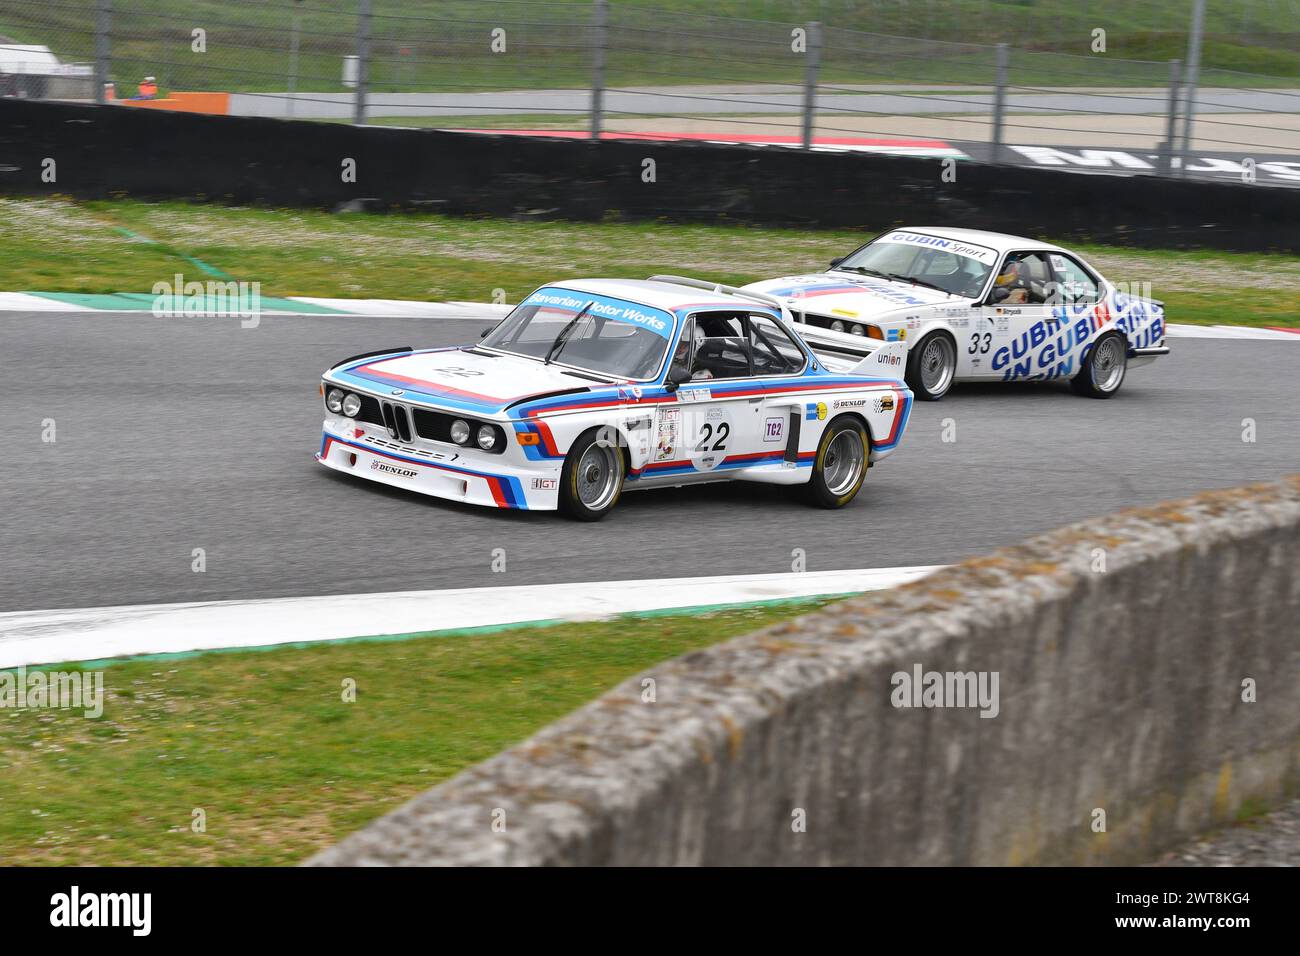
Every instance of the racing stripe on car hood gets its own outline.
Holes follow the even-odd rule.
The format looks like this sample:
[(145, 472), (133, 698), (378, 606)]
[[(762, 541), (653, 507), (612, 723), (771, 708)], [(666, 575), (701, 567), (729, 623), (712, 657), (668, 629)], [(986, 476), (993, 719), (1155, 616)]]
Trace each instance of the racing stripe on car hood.
[(512, 356), (455, 349), (438, 349), (385, 357), (363, 362), (332, 373), (330, 378), (342, 384), (398, 397), (408, 402), (425, 403), (479, 415), (497, 415), (520, 403), (549, 396), (586, 393), (591, 387), (578, 384), (575, 377), (556, 367)]

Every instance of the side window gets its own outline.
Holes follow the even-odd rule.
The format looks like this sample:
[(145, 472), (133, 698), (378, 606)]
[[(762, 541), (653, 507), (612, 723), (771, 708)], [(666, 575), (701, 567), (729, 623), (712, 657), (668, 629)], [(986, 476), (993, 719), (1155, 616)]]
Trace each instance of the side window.
[(1074, 258), (1053, 252), (1048, 257), (1054, 273), (1056, 299), (1066, 303), (1089, 303), (1097, 301), (1099, 293), (1098, 285), (1091, 275)]
[(748, 345), (754, 375), (773, 375), (792, 374), (801, 371), (806, 360), (803, 352), (776, 320), (766, 315), (752, 313), (749, 317), (749, 330)]
[(683, 371), (689, 373), (692, 368), (697, 340), (697, 329), (695, 319), (692, 315), (683, 324), (681, 334), (670, 361), (670, 374), (677, 374)]
[(1007, 254), (996, 278), (990, 301), (994, 304), (1044, 304), (1051, 289), (1052, 277), (1044, 254), (1033, 252), (1016, 252)]
[(691, 380), (740, 378), (750, 375), (749, 351), (744, 331), (743, 313), (727, 312), (698, 313), (691, 318), (694, 324), (694, 344), (691, 365)]

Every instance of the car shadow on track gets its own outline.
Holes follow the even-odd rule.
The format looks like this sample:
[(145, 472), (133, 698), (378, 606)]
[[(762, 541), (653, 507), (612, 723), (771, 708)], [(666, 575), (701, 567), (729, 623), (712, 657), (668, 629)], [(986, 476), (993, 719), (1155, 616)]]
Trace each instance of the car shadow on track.
[[(706, 483), (648, 489), (625, 490), (614, 510), (618, 512), (635, 512), (648, 507), (661, 508), (669, 501), (677, 508), (696, 506), (704, 508), (723, 507), (758, 507), (770, 512), (775, 509), (819, 511), (806, 501), (803, 485), (785, 486), (739, 480), (720, 480)], [(362, 492), (387, 500), (406, 502), (449, 513), (510, 521), (555, 520), (558, 512), (495, 508), (438, 498), (316, 466), (316, 473), (312, 477), (329, 481), (351, 493)]]

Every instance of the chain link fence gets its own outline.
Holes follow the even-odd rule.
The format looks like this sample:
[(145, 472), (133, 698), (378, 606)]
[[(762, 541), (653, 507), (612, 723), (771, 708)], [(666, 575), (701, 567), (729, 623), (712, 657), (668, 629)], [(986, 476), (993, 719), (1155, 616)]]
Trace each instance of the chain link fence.
[[(655, 5), (618, 0), (170, 0), (0, 0), (0, 94), (290, 118), (588, 136), (655, 136), (1038, 162), (1173, 173), (1188, 169), (1190, 151), (1282, 162), (1300, 153), (1300, 0), (1209, 0), (1196, 26), (1198, 0), (860, 0), (656, 0)], [(1107, 149), (1131, 151), (1129, 161), (1095, 155)]]

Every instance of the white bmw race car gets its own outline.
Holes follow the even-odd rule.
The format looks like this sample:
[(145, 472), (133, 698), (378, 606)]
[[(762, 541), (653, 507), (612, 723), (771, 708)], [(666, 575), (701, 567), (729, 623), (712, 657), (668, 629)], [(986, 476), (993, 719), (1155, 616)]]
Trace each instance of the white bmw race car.
[(919, 400), (942, 399), (955, 381), (1016, 381), (1066, 379), (1081, 394), (1107, 399), (1118, 391), (1128, 370), (1168, 354), (1163, 304), (1119, 290), (1079, 256), (1067, 249), (1025, 238), (975, 230), (919, 227), (890, 230), (831, 265), (828, 272), (786, 277), (749, 284), (745, 289), (776, 296), (788, 304), (800, 335), (823, 355), (839, 352), (848, 362), (864, 354), (870, 340), (905, 343), (909, 348), (905, 379)]
[(325, 372), (320, 390), (326, 413), (317, 461), (337, 471), (447, 499), (503, 508), (564, 511), (581, 520), (597, 520), (609, 512), (623, 490), (731, 479), (806, 486), (814, 504), (841, 508), (856, 496), (870, 464), (893, 452), (903, 437), (913, 396), (901, 379), (906, 348), (881, 342), (834, 372), (791, 329), (790, 316), (778, 299), (696, 280), (661, 275), (648, 280), (589, 279), (552, 284), (534, 291), (476, 345), (420, 350), (392, 349), (346, 359)]

